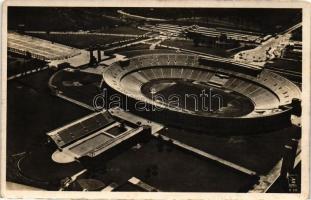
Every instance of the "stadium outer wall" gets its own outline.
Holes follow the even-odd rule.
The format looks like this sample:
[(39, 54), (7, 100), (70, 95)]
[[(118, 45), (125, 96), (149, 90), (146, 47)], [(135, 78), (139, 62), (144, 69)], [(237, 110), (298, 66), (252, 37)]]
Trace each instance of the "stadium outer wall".
[[(277, 130), (291, 126), (291, 121), (292, 107), (285, 107), (283, 111), (273, 114), (260, 117), (252, 117), (248, 118), (238, 117), (213, 117), (203, 116), (180, 112), (175, 111), (168, 109), (161, 109), (161, 111), (141, 111), (137, 110), (136, 105), (138, 101), (132, 97), (126, 96), (127, 103), (122, 109), (126, 110), (140, 116), (156, 122), (161, 123), (165, 125), (193, 130), (210, 134), (254, 134), (261, 133), (269, 131)], [(125, 95), (111, 88), (113, 91), (113, 93), (125, 96)], [(148, 103), (146, 107), (153, 107)]]

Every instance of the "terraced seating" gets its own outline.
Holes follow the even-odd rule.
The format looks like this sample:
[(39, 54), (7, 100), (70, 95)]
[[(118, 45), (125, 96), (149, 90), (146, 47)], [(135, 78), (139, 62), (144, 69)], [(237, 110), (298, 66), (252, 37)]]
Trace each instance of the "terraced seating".
[[(195, 80), (202, 83), (212, 83), (211, 79), (216, 77), (215, 74), (207, 71), (195, 70), (196, 69), (181, 68), (157, 67), (159, 68), (145, 69), (141, 70), (131, 74), (131, 76), (125, 76), (121, 81), (121, 87), (129, 92), (133, 93), (137, 96), (141, 96), (140, 91), (142, 85), (152, 80), (157, 79), (165, 78), (178, 79), (182, 79)], [(270, 91), (267, 89), (262, 88), (254, 83), (250, 82), (247, 82), (237, 78), (230, 78), (228, 81), (226, 78), (225, 82), (219, 83), (219, 85), (223, 85), (223, 87), (242, 94), (246, 96), (252, 100), (256, 105), (256, 109), (267, 109), (278, 108), (279, 104), (278, 98)]]
[(280, 100), (280, 105), (285, 105), (291, 103), (291, 100), (293, 96), (300, 96), (300, 89), (298, 88), (292, 83), (283, 77), (280, 76), (272, 72), (270, 72), (264, 71), (261, 75), (257, 81), (261, 84), (269, 88), (276, 93)]
[(196, 29), (195, 32), (200, 33), (207, 36), (214, 37), (218, 37), (223, 33), (227, 35), (227, 37), (233, 39), (238, 40), (251, 41), (255, 41), (259, 38), (260, 38), (259, 36), (246, 34), (233, 32), (227, 31), (221, 31), (214, 28), (212, 28), (200, 27)]
[(46, 40), (41, 39), (28, 36), (22, 35), (15, 33), (8, 33), (8, 49), (11, 51), (22, 54), (26, 55), (26, 52), (29, 52), (33, 57), (46, 60), (60, 60), (70, 58), (78, 55), (81, 54), (80, 50), (63, 45), (50, 42)]
[[(237, 72), (231, 71), (221, 70), (215, 67), (201, 66), (198, 63), (198, 59), (195, 55), (175, 54), (157, 54), (138, 56), (131, 59), (128, 67), (122, 68), (116, 63), (114, 64), (105, 72), (104, 77), (107, 83), (113, 87), (117, 88), (123, 93), (142, 99), (146, 99), (147, 102), (156, 103), (149, 100), (142, 94), (141, 89), (143, 85), (153, 80), (162, 79), (183, 79), (207, 85), (215, 86), (238, 93), (249, 98), (254, 103), (254, 111), (251, 116), (261, 115), (267, 111), (267, 115), (271, 111), (278, 110), (279, 106), (290, 104), (293, 98), (300, 98), (300, 89), (288, 80), (278, 75), (268, 71), (263, 70), (260, 75), (256, 77)], [(259, 114), (260, 110), (264, 111)]]
[(153, 26), (153, 30), (161, 31), (162, 32), (168, 32), (177, 34), (181, 33), (181, 32), (185, 27), (180, 26), (176, 25), (168, 24), (159, 24), (155, 26)]
[(248, 82), (241, 79), (236, 78), (232, 77), (224, 86), (226, 88), (242, 94), (246, 96), (252, 100), (256, 105), (256, 109), (267, 109), (278, 108), (279, 104), (278, 98), (269, 90), (265, 88), (259, 87), (261, 86), (253, 82)]

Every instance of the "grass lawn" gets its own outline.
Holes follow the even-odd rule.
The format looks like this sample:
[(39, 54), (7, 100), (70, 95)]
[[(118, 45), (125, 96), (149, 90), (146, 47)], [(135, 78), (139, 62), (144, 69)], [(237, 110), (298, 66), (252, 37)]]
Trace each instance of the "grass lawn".
[(228, 49), (222, 48), (211, 48), (200, 46), (196, 47), (192, 41), (188, 40), (167, 40), (161, 43), (163, 45), (172, 46), (185, 49), (196, 51), (200, 52), (214, 55), (224, 57), (229, 57), (234, 54), (225, 51)]
[(31, 36), (32, 36), (47, 40), (66, 45), (73, 47), (82, 49), (87, 48), (93, 45), (102, 45), (125, 40), (132, 39), (128, 37), (116, 36), (111, 36), (91, 35), (86, 35), (66, 34), (39, 34), (35, 33), (37, 34), (31, 34)]
[(101, 30), (102, 33), (106, 33), (123, 34), (129, 34), (140, 35), (146, 33), (147, 33), (147, 31), (141, 30), (137, 28), (133, 27), (124, 26), (120, 26), (112, 29), (106, 30)]

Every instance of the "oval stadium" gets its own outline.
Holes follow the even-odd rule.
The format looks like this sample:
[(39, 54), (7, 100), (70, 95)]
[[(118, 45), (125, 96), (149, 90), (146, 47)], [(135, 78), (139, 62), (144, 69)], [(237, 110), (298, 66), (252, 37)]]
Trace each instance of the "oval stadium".
[[(294, 84), (285, 78), (272, 72), (265, 70), (260, 70), (239, 64), (213, 58), (205, 58), (197, 55), (176, 53), (156, 53), (136, 56), (111, 64), (103, 74), (105, 82), (112, 88), (118, 92), (125, 95), (134, 101), (131, 108), (133, 112), (140, 113), (147, 116), (149, 112), (140, 112), (132, 106), (139, 100), (148, 104), (162, 112), (152, 112), (151, 119), (159, 119), (156, 113), (161, 113), (161, 118), (165, 118), (163, 121), (179, 126), (185, 126), (189, 128), (202, 129), (207, 129), (211, 132), (225, 132), (233, 129), (239, 131), (243, 127), (243, 132), (268, 130), (275, 129), (290, 123), (290, 118), (292, 106), (292, 99), (300, 99), (300, 89)], [(223, 119), (227, 123), (220, 123)]]

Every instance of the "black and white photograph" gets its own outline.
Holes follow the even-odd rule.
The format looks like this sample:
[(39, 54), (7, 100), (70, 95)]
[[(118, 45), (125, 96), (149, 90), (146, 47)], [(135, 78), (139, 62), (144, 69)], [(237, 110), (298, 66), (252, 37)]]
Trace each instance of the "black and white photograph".
[[(106, 194), (153, 194), (193, 194), (186, 198), (191, 200), (196, 194), (225, 193), (278, 195), (287, 194), (300, 199), (308, 199), (309, 171), (308, 147), (309, 133), (309, 103), (310, 56), (304, 53), (310, 48), (310, 32), (305, 33), (306, 24), (304, 5), (311, 6), (305, 3), (284, 7), (256, 7), (256, 1), (252, 1), (254, 6), (238, 7), (228, 1), (226, 5), (210, 7), (206, 4), (187, 6), (162, 6), (162, 1), (150, 3), (144, 1), (134, 4), (109, 4), (94, 6), (91, 1), (79, 1), (87, 4), (44, 5), (45, 0), (40, 4), (11, 4), (7, 0), (2, 19), (6, 24), (2, 29), (3, 52), (2, 83), (2, 134), (2, 190), (13, 192), (52, 192), (56, 194), (90, 194), (104, 198)], [(201, 196), (195, 199), (205, 199), (209, 196)]]

